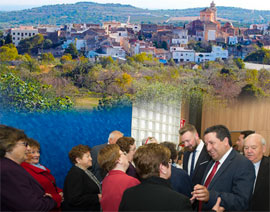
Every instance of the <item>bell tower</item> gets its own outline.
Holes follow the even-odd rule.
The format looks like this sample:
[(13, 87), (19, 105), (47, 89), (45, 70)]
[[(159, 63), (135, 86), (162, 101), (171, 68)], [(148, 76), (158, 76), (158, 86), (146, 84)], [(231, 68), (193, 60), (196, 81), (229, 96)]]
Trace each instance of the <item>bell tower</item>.
[(216, 6), (213, 0), (210, 5), (210, 9), (214, 12), (214, 20), (216, 23), (217, 19), (217, 11)]

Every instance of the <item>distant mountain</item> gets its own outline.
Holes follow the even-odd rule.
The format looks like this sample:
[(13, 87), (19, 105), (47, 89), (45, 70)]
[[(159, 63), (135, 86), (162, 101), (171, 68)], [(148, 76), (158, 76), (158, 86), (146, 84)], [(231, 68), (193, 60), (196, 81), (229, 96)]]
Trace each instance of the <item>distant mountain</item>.
[[(197, 8), (170, 10), (152, 10), (137, 8), (131, 5), (111, 4), (102, 4), (90, 2), (81, 2), (74, 4), (62, 4), (45, 6), (17, 11), (0, 11), (0, 28), (11, 27), (21, 25), (53, 24), (59, 25), (69, 23), (101, 23), (105, 21), (110, 21), (114, 20), (122, 22), (126, 22), (130, 15), (130, 22), (133, 23), (149, 22), (154, 23), (164, 23), (169, 19), (174, 20), (173, 17), (199, 16), (199, 12), (205, 8)], [(270, 22), (270, 11), (252, 10), (230, 7), (217, 7), (218, 17), (225, 19), (233, 20), (241, 24), (262, 23), (266, 23)]]

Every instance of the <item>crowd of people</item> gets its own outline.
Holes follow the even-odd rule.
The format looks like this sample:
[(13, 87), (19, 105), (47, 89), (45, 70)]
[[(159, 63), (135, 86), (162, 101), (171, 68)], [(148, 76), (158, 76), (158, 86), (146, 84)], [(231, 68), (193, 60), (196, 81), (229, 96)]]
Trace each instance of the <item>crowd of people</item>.
[[(200, 139), (196, 129), (192, 124), (187, 124), (179, 130), (181, 144), (184, 146), (184, 151), (177, 151), (176, 145), (170, 141), (159, 142), (153, 137), (149, 137), (143, 140), (141, 146), (137, 148), (134, 138), (124, 136), (122, 132), (116, 131), (111, 132), (107, 142), (91, 148), (86, 145), (78, 144), (71, 149), (68, 154), (70, 160), (73, 165), (66, 175), (63, 189), (57, 187), (55, 179), (48, 168), (40, 164), (40, 145), (38, 141), (28, 137), (22, 130), (0, 124), (0, 141), (1, 197), (1, 211), (152, 211), (269, 211), (269, 165), (269, 157), (264, 156), (266, 149), (266, 141), (261, 135), (251, 131), (242, 131), (237, 142), (237, 149), (233, 148), (230, 132), (226, 126), (220, 125), (211, 126), (204, 131), (203, 139)], [(179, 160), (183, 164), (178, 164)]]

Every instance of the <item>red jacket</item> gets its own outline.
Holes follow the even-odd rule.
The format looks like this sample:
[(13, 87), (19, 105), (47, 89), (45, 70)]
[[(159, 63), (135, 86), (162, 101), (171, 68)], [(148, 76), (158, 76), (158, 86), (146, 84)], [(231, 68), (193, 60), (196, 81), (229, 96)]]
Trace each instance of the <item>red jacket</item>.
[(119, 170), (110, 170), (108, 174), (104, 179), (102, 183), (102, 194), (101, 205), (103, 212), (115, 211), (119, 211), (118, 210), (122, 197), (123, 194), (126, 189), (137, 185), (141, 183), (140, 182), (139, 180), (133, 177), (129, 176), (124, 172)]
[(57, 187), (56, 188), (56, 183), (55, 179), (52, 174), (51, 174), (49, 169), (45, 167), (47, 169), (45, 170), (42, 169), (25, 162), (24, 162), (20, 165), (38, 181), (45, 191), (45, 193), (47, 193), (51, 194), (53, 199), (55, 200), (57, 204), (57, 208), (60, 208), (62, 199), (59, 193), (63, 190)]

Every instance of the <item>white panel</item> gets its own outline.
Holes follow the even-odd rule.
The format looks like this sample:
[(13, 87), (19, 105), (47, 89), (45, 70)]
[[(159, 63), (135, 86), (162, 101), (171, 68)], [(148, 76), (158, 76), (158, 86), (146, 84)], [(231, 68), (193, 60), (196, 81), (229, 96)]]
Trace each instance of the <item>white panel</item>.
[(166, 122), (166, 118), (167, 118), (166, 114), (163, 114), (162, 117), (162, 121), (165, 122)]
[(149, 111), (148, 114), (148, 119), (151, 120), (153, 119), (153, 111)]
[(165, 132), (167, 131), (167, 127), (164, 123), (162, 126), (162, 131)]
[(153, 122), (151, 121), (149, 121), (148, 125), (148, 129), (153, 130)]
[(180, 124), (180, 107), (174, 107), (170, 105), (164, 105), (156, 103), (147, 103), (149, 104), (143, 103), (145, 104), (139, 104), (133, 105), (132, 112), (132, 137), (134, 137), (136, 141), (137, 146), (141, 145), (141, 141), (145, 138), (150, 136), (154, 136), (159, 142), (165, 141), (170, 141), (178, 144), (178, 131)]
[(140, 128), (145, 129), (146, 125), (145, 123), (146, 121), (142, 119), (140, 121)]
[(159, 142), (163, 142), (166, 141), (166, 134), (162, 134), (162, 140)]
[(160, 124), (159, 123), (155, 123), (155, 131), (160, 131)]
[(156, 113), (155, 115), (155, 119), (156, 121), (160, 121), (160, 113)]

